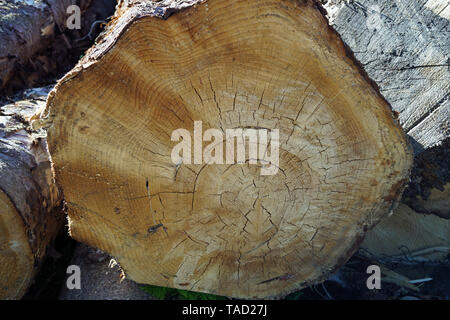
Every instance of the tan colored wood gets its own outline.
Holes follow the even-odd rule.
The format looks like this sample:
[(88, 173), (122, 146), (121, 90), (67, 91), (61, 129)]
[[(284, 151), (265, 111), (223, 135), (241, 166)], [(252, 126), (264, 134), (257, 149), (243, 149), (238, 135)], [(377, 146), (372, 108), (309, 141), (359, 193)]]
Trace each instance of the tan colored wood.
[(0, 265), (0, 298), (17, 298), (22, 296), (27, 288), (33, 276), (33, 269), (34, 260), (28, 240), (24, 224), (18, 212), (5, 193), (0, 192)]
[[(412, 163), (411, 153), (403, 132), (393, 116), (388, 104), (359, 68), (337, 34), (328, 26), (323, 14), (313, 1), (277, 1), (209, 0), (195, 5), (195, 1), (128, 2), (129, 6), (121, 6), (103, 38), (59, 84), (51, 94), (45, 111), (35, 125), (48, 127), (48, 141), (58, 183), (63, 189), (68, 208), (70, 232), (75, 239), (101, 249), (116, 257), (129, 277), (138, 282), (245, 298), (280, 296), (325, 279), (354, 253), (366, 232), (390, 212), (401, 194)], [(257, 165), (176, 165), (171, 162), (172, 132), (180, 127), (192, 131), (195, 119), (203, 121), (204, 129), (261, 128), (280, 130), (280, 169), (275, 176), (261, 176)], [(148, 232), (155, 222), (164, 225), (153, 232)]]

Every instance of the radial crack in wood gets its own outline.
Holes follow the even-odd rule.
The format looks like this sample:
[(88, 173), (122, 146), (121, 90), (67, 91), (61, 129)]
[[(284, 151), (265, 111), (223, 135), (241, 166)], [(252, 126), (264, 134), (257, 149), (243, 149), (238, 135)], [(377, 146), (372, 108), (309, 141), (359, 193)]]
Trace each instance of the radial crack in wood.
[[(36, 125), (48, 127), (49, 147), (58, 184), (63, 188), (68, 208), (71, 235), (76, 239), (103, 250), (116, 257), (128, 276), (138, 282), (245, 298), (256, 298), (280, 296), (325, 279), (354, 253), (366, 232), (390, 212), (401, 195), (411, 167), (412, 157), (405, 135), (393, 116), (388, 104), (361, 70), (334, 30), (330, 28), (317, 4), (312, 1), (277, 1), (209, 0), (195, 1), (128, 2), (129, 6), (121, 6), (99, 42), (59, 84), (51, 94), (45, 111)], [(197, 121), (202, 121), (203, 130), (212, 129), (224, 133), (229, 129), (279, 130), (279, 161), (276, 175), (261, 175), (262, 164), (253, 164), (249, 155), (239, 164), (173, 163), (171, 154), (176, 142), (170, 140), (175, 129), (186, 129), (192, 134)]]

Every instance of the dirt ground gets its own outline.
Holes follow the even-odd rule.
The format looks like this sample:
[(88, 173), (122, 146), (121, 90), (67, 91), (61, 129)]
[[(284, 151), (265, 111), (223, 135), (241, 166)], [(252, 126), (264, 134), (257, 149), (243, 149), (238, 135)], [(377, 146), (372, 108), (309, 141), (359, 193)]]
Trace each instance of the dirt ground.
[[(28, 300), (32, 299), (87, 300), (149, 300), (159, 299), (143, 290), (144, 285), (138, 284), (124, 277), (119, 265), (109, 256), (102, 252), (75, 241), (64, 232), (57, 238), (49, 256), (43, 266), (34, 283), (24, 298)], [(412, 280), (430, 278), (433, 280), (417, 284), (417, 291), (409, 288), (404, 284), (383, 275), (381, 279), (381, 289), (368, 290), (366, 283), (368, 276), (366, 272), (368, 266), (377, 263), (369, 260), (358, 253), (334, 275), (327, 281), (291, 294), (284, 299), (291, 300), (446, 300), (450, 299), (450, 256), (445, 263), (424, 263), (411, 265), (407, 263), (394, 265), (389, 265), (389, 269), (400, 275)], [(68, 265), (78, 265), (81, 270), (81, 290), (69, 290), (65, 284), (68, 276), (66, 272)], [(187, 299), (182, 296), (171, 296), (170, 299)]]

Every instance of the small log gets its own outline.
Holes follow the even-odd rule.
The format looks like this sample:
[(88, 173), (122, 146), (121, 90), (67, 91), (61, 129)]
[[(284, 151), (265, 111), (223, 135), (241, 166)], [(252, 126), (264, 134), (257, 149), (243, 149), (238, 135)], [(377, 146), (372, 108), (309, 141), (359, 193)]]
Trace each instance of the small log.
[(30, 132), (28, 120), (45, 104), (45, 100), (48, 90), (34, 90), (34, 95), (24, 100), (0, 107), (0, 299), (17, 299), (21, 298), (30, 284), (36, 271), (45, 255), (47, 247), (63, 225), (64, 217), (61, 210), (61, 195), (55, 184), (52, 170), (48, 155), (45, 132)]
[(450, 60), (448, 56), (448, 48), (450, 44), (450, 8), (448, 1), (426, 0), (404, 0), (400, 1), (380, 0), (375, 2), (371, 0), (328, 0), (324, 6), (328, 13), (329, 22), (341, 36), (344, 42), (349, 46), (368, 74), (377, 83), (381, 92), (398, 114), (401, 125), (412, 139), (416, 155), (433, 146), (440, 145), (450, 134), (448, 123), (450, 116)]

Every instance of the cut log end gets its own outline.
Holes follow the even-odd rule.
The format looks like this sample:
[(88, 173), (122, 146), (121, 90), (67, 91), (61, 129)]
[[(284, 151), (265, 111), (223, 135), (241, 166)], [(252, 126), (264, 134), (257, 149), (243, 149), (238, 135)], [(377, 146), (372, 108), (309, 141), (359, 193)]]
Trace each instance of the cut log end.
[[(108, 30), (105, 37), (58, 86), (49, 100), (46, 115), (51, 122), (48, 141), (58, 183), (63, 188), (68, 208), (71, 235), (76, 239), (108, 252), (117, 258), (129, 277), (134, 281), (235, 297), (256, 298), (284, 295), (324, 279), (351, 256), (366, 232), (390, 212), (401, 194), (412, 163), (410, 148), (387, 103), (363, 75), (354, 60), (347, 56), (344, 45), (312, 1), (229, 1), (209, 0), (174, 13), (167, 19), (159, 19), (165, 9), (154, 4), (133, 5), (120, 14)], [(201, 121), (203, 131), (215, 129), (216, 154), (222, 149), (225, 158), (228, 129), (279, 131), (279, 158), (274, 175), (260, 175), (265, 165), (246, 155), (241, 163), (217, 164), (194, 163), (195, 151), (192, 163), (173, 163), (171, 156), (176, 142), (171, 140), (174, 130), (185, 129), (193, 134), (196, 121)], [(204, 142), (198, 150), (204, 156)]]
[(25, 292), (33, 276), (33, 271), (34, 259), (25, 229), (25, 227), (19, 213), (7, 195), (0, 191), (0, 210), (1, 208), (0, 222), (0, 298), (20, 298)]

